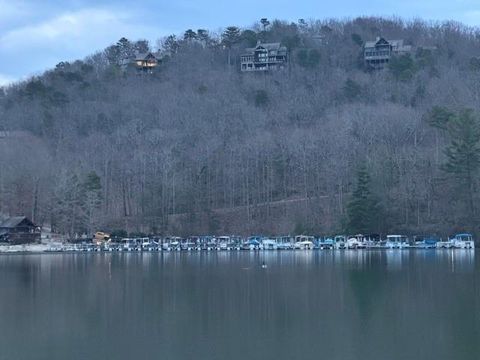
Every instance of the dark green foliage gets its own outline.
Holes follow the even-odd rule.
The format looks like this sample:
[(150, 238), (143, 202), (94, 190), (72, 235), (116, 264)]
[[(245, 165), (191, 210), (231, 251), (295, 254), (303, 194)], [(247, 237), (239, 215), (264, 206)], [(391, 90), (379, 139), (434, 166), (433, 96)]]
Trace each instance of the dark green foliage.
[(359, 46), (363, 46), (363, 42), (364, 43), (360, 35), (355, 33), (354, 32), (351, 36), (352, 41)]
[(207, 93), (208, 89), (208, 87), (207, 86), (202, 84), (202, 86), (201, 84), (198, 88), (198, 92), (199, 94), (203, 94)]
[(347, 79), (343, 88), (343, 92), (344, 96), (348, 101), (352, 101), (357, 99), (361, 94), (362, 90), (362, 88), (358, 83), (351, 79)]
[(430, 112), (425, 115), (425, 120), (432, 126), (442, 130), (446, 130), (451, 120), (455, 117), (455, 113), (446, 108), (438, 106), (434, 106)]
[(198, 29), (197, 32), (197, 39), (203, 43), (205, 45), (210, 45), (212, 39), (211, 38), (207, 30), (203, 29)]
[(85, 180), (84, 185), (86, 191), (89, 192), (96, 192), (100, 191), (101, 187), (101, 181), (99, 176), (93, 171), (89, 173), (88, 173)]
[(52, 92), (51, 93), (49, 99), (51, 105), (58, 107), (66, 105), (69, 101), (67, 95), (59, 91), (55, 90)]
[(371, 179), (366, 166), (361, 165), (357, 173), (357, 182), (356, 187), (347, 206), (347, 212), (348, 216), (347, 225), (347, 230), (352, 234), (362, 233), (360, 234), (374, 233), (378, 232), (378, 227), (380, 214), (378, 202), (376, 198), (371, 191)]
[(220, 222), (219, 218), (216, 213), (216, 212), (211, 210), (211, 209), (206, 210), (208, 221), (207, 227), (209, 233), (213, 234), (218, 233), (219, 230), (221, 225)]
[(301, 39), (299, 35), (297, 34), (293, 35), (289, 35), (282, 37), (281, 43), (285, 46), (286, 46), (289, 51), (291, 51), (299, 47), (301, 43)]
[(448, 121), (448, 131), (451, 141), (445, 151), (447, 160), (442, 169), (458, 181), (456, 184), (462, 195), (463, 192), (471, 217), (475, 211), (474, 201), (475, 185), (477, 181), (480, 168), (480, 123), (476, 114), (471, 110), (463, 110)]
[(317, 67), (320, 61), (320, 52), (316, 49), (302, 49), (297, 52), (297, 61), (300, 66), (307, 68), (312, 68)]
[(254, 47), (256, 44), (258, 39), (257, 34), (255, 31), (249, 30), (245, 30), (241, 33), (240, 37), (241, 41), (248, 47)]
[(127, 39), (123, 37), (117, 42), (116, 46), (118, 49), (119, 55), (119, 59), (121, 60), (125, 60), (134, 58), (135, 54), (135, 48), (133, 44)]
[(29, 100), (39, 100), (43, 106), (47, 108), (51, 106), (55, 106), (60, 107), (66, 105), (69, 101), (69, 100), (66, 94), (62, 92), (57, 90), (51, 86), (46, 86), (43, 82), (39, 80), (34, 79), (29, 81), (25, 87), (24, 93), (25, 97)]
[(93, 66), (88, 64), (82, 63), (80, 68), (81, 72), (85, 74), (89, 74), (89, 73), (93, 72), (94, 68)]
[(392, 57), (390, 61), (388, 66), (391, 74), (393, 75), (395, 79), (402, 81), (407, 81), (413, 78), (417, 70), (417, 66), (411, 56), (407, 54), (407, 55), (396, 56)]
[(241, 33), (239, 28), (234, 26), (230, 26), (226, 28), (226, 29), (222, 34), (222, 43), (228, 50), (228, 65), (231, 65), (231, 50), (233, 46), (237, 44), (240, 40), (240, 35)]
[(293, 232), (293, 235), (305, 235), (310, 234), (312, 233), (312, 229), (308, 226), (306, 225), (302, 222), (297, 222), (295, 225)]
[(235, 26), (230, 26), (226, 28), (226, 29), (222, 34), (222, 42), (227, 48), (231, 48), (234, 45), (239, 42), (241, 33), (239, 28)]
[(55, 123), (55, 120), (51, 113), (47, 111), (44, 111), (43, 118), (43, 124), (42, 122), (43, 131), (45, 134), (52, 135), (53, 128)]
[(424, 99), (426, 94), (426, 89), (424, 84), (422, 83), (418, 83), (418, 85), (417, 85), (413, 96), (412, 97), (411, 104), (412, 106), (416, 106), (418, 105), (420, 101)]
[(141, 53), (146, 53), (150, 51), (150, 47), (148, 41), (146, 40), (139, 40), (134, 43), (134, 48), (136, 52)]
[(263, 90), (257, 90), (255, 93), (255, 99), (254, 97), (255, 106), (258, 107), (264, 107), (268, 105), (269, 101), (269, 97), (267, 91)]
[(25, 93), (27, 97), (31, 100), (36, 97), (44, 97), (46, 96), (48, 92), (48, 88), (44, 85), (42, 81), (34, 79), (28, 82), (25, 87)]
[(85, 230), (89, 233), (96, 231), (96, 226), (98, 223), (98, 212), (101, 206), (102, 202), (102, 196), (101, 189), (102, 191), (101, 181), (100, 177), (96, 173), (95, 171), (90, 171), (92, 172), (87, 173), (84, 181), (81, 185), (81, 204), (82, 214), (84, 218), (84, 222)]
[(471, 70), (474, 71), (480, 71), (480, 58), (476, 57), (472, 57), (470, 60), (469, 65)]
[(141, 40), (134, 42), (132, 42), (123, 36), (115, 45), (110, 46), (105, 50), (105, 54), (106, 58), (111, 65), (116, 66), (125, 65), (134, 58), (136, 53), (145, 53), (150, 51), (149, 45), (147, 40)]
[(433, 67), (435, 63), (435, 58), (431, 50), (430, 49), (426, 49), (419, 47), (416, 52), (415, 56), (417, 64), (420, 68)]
[(175, 35), (169, 35), (163, 40), (162, 47), (165, 52), (171, 55), (177, 53), (179, 46), (178, 42)]
[(186, 30), (183, 37), (185, 41), (189, 41), (197, 39), (197, 35), (196, 32), (191, 29), (187, 29), (189, 30)]
[(270, 23), (267, 18), (263, 18), (260, 20), (260, 24), (261, 23), (263, 27), (263, 31), (266, 31), (266, 29), (270, 24)]
[(84, 78), (83, 77), (80, 73), (76, 72), (65, 72), (63, 75), (65, 81), (70, 82), (83, 82)]

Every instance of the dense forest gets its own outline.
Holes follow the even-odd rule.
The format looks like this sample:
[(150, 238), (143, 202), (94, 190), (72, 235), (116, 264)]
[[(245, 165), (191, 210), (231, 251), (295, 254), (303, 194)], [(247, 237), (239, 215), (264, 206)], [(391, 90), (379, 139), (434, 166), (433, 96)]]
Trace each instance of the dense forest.
[[(170, 234), (273, 234), (355, 232), (384, 233), (389, 232), (446, 234), (461, 230), (479, 233), (480, 109), (480, 30), (452, 22), (438, 23), (377, 18), (361, 18), (343, 21), (333, 20), (288, 22), (264, 19), (250, 28), (228, 27), (219, 34), (200, 29), (159, 39), (157, 43), (125, 39), (83, 60), (61, 63), (40, 76), (0, 89), (0, 213), (6, 215), (26, 214), (39, 224), (51, 225), (56, 231), (72, 235), (102, 230)], [(288, 48), (289, 64), (283, 70), (260, 73), (241, 73), (238, 55), (258, 42), (280, 42)], [(363, 44), (378, 37), (403, 40), (413, 48), (412, 54), (394, 57), (384, 70), (371, 70), (363, 62)], [(153, 73), (139, 73), (127, 65), (137, 52), (160, 51), (164, 57)]]

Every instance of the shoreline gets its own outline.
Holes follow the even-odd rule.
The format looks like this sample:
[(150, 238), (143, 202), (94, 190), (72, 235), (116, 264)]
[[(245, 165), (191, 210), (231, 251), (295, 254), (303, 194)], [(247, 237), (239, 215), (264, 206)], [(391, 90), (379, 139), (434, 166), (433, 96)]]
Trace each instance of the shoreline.
[(465, 251), (475, 253), (476, 248), (433, 248), (411, 247), (397, 248), (379, 247), (375, 247), (355, 249), (322, 249), (318, 248), (308, 249), (251, 249), (207, 250), (185, 250), (175, 249), (165, 250), (159, 249), (129, 250), (81, 249), (64, 249), (60, 247), (53, 247), (46, 245), (40, 245), (36, 244), (30, 246), (20, 245), (0, 246), (0, 256), (13, 255), (38, 255), (61, 254), (139, 254), (147, 253), (150, 254), (175, 253), (186, 254), (194, 253), (198, 254), (205, 253), (273, 253), (277, 252), (286, 253), (314, 253), (319, 252), (342, 253), (381, 251), (394, 252), (426, 251), (430, 252), (461, 251)]

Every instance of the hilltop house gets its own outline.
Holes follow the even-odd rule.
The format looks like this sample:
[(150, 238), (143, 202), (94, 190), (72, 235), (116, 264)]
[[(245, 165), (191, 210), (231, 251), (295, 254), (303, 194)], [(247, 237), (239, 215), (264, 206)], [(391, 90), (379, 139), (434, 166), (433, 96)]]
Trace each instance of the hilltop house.
[(40, 242), (41, 238), (41, 229), (25, 216), (16, 216), (7, 218), (0, 222), (0, 241), (5, 242), (12, 244), (22, 244), (29, 243)]
[(261, 43), (260, 40), (254, 48), (246, 48), (244, 54), (240, 55), (241, 63), (241, 72), (258, 71), (267, 71), (273, 69), (278, 69), (284, 67), (287, 61), (287, 48), (279, 43)]
[(136, 55), (134, 60), (133, 62), (137, 70), (141, 72), (147, 72), (149, 73), (153, 71), (156, 66), (157, 66), (161, 59), (159, 55), (160, 54), (155, 54), (151, 52), (146, 52), (148, 53), (140, 53)]
[(409, 45), (404, 45), (404, 40), (387, 40), (381, 37), (377, 37), (375, 41), (366, 41), (364, 48), (364, 57), (366, 64), (372, 68), (376, 69), (380, 69), (384, 67), (390, 60), (392, 56), (397, 55), (401, 55), (409, 53), (412, 51), (412, 47)]

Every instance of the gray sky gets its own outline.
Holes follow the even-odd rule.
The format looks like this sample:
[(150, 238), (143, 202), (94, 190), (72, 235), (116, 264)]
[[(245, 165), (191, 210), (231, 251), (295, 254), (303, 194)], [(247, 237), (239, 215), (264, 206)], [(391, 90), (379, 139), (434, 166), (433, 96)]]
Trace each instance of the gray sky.
[(145, 38), (153, 42), (160, 37), (173, 33), (179, 34), (189, 28), (195, 29), (202, 28), (215, 31), (229, 25), (248, 26), (263, 17), (295, 21), (299, 19), (345, 18), (366, 15), (400, 16), (407, 19), (420, 18), (427, 20), (456, 20), (476, 27), (480, 22), (480, 0), (340, 0), (333, 1), (311, 0), (294, 1), (288, 0), (253, 0), (231, 1), (207, 0), (144, 0), (140, 1), (112, 0), (0, 0), (0, 85), (39, 73), (63, 60), (80, 59), (115, 42), (122, 36), (135, 40), (141, 38)]

